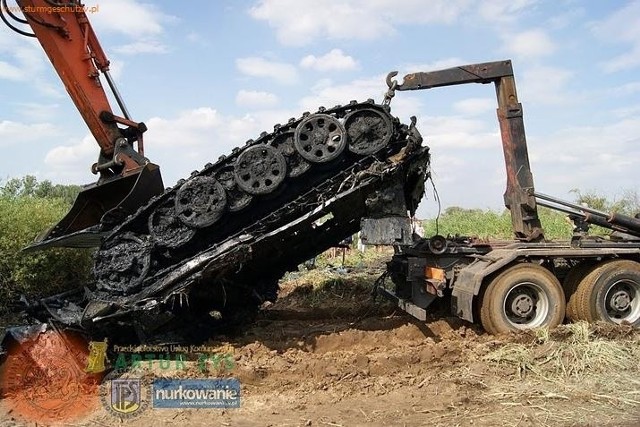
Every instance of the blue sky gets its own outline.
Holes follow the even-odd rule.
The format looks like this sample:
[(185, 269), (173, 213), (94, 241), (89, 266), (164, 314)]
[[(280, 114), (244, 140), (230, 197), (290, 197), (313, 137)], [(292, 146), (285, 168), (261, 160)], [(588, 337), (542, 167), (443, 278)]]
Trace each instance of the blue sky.
[[(637, 191), (640, 173), (640, 1), (508, 0), (402, 0), (262, 0), (176, 1), (86, 0), (86, 6), (98, 6), (98, 11), (89, 16), (112, 63), (111, 68), (133, 118), (149, 125), (145, 140), (146, 155), (161, 166), (166, 186), (264, 131), (322, 105), (329, 106), (370, 98), (380, 101), (386, 89), (384, 78), (389, 71), (398, 70), (400, 74), (512, 58), (525, 118), (531, 162), (537, 190), (572, 200), (571, 189), (594, 190), (616, 199), (626, 190)], [(98, 148), (37, 43), (0, 26), (0, 180), (28, 174), (62, 183), (88, 183), (95, 180), (88, 167), (96, 160)], [(501, 209), (505, 183), (503, 159), (495, 114), (495, 99), (492, 85), (466, 86), (396, 94), (391, 111), (406, 123), (411, 115), (417, 115), (421, 132), (432, 149), (434, 176), (443, 205)], [(430, 196), (418, 213), (428, 217), (437, 210)]]

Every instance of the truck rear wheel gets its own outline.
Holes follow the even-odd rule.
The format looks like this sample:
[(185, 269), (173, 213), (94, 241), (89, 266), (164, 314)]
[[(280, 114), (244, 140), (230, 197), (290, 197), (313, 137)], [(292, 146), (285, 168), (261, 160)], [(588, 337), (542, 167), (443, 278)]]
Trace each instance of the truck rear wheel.
[(536, 264), (522, 263), (508, 269), (500, 274), (490, 282), (485, 292), (481, 303), (480, 314), (482, 325), (489, 332), (493, 334), (544, 327), (552, 328), (558, 325), (563, 321), (565, 314), (565, 299), (561, 285), (555, 276), (545, 268)]
[(579, 284), (589, 272), (595, 268), (595, 264), (590, 261), (584, 261), (573, 267), (565, 278), (563, 284), (565, 294), (566, 308), (566, 317), (571, 320), (574, 320), (575, 316), (575, 311), (573, 307), (575, 303), (575, 298), (571, 298), (575, 293)]
[(573, 315), (572, 320), (599, 321), (620, 324), (640, 325), (640, 263), (628, 260), (615, 260), (605, 262), (595, 268), (579, 283), (578, 288), (572, 297), (570, 303), (573, 308)]

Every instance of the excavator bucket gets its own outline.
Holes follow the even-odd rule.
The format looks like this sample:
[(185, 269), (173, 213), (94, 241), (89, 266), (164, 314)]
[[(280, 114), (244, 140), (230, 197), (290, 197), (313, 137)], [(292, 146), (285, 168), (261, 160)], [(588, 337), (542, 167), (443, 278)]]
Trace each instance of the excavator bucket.
[(86, 248), (99, 246), (101, 239), (112, 228), (127, 216), (134, 212), (151, 198), (163, 192), (164, 188), (158, 165), (150, 163), (140, 169), (139, 173), (113, 178), (107, 181), (88, 185), (79, 194), (69, 212), (55, 225), (38, 236), (33, 243), (23, 250), (30, 251), (52, 247), (65, 247)]

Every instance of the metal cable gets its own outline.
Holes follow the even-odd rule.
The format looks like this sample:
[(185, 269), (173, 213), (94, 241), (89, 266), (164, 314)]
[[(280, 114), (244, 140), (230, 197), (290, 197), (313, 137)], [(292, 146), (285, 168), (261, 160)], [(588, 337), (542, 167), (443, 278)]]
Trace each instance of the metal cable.
[(28, 24), (28, 21), (25, 19), (19, 17), (12, 12), (10, 8), (8, 8), (7, 4), (7, 0), (3, 0), (3, 3), (4, 9), (10, 17), (16, 21), (24, 24)]
[(434, 234), (438, 235), (439, 233), (439, 219), (441, 215), (441, 202), (439, 196), (433, 177), (432, 173), (430, 172), (429, 176), (429, 180), (431, 183), (433, 190), (434, 198), (437, 202), (438, 206), (438, 212), (436, 218), (435, 217), (436, 233)]
[(7, 0), (2, 0), (2, 5), (0, 8), (0, 18), (10, 29), (19, 34), (28, 37), (36, 37), (35, 34), (24, 31), (19, 28), (15, 27), (7, 18), (4, 13), (6, 11), (11, 17), (19, 22), (24, 21), (20, 18), (14, 17), (14, 15), (10, 14), (10, 10), (7, 5)]

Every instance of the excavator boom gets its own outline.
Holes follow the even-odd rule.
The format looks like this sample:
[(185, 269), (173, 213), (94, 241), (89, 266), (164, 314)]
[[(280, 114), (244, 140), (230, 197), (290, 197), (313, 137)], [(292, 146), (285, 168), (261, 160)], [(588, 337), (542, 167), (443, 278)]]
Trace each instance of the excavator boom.
[[(58, 2), (51, 0), (15, 0), (25, 19), (16, 15), (7, 5), (6, 0), (1, 0), (0, 17), (9, 27), (24, 35), (37, 38), (100, 148), (98, 159), (91, 167), (91, 171), (100, 177), (97, 182), (87, 186), (79, 195), (69, 213), (56, 225), (38, 237), (30, 249), (54, 246), (88, 247), (99, 244), (100, 234), (145, 203), (153, 196), (162, 193), (163, 186), (158, 165), (151, 164), (144, 154), (143, 139), (142, 135), (146, 128), (145, 124), (132, 121), (109, 73), (109, 62), (86, 15), (84, 6), (77, 0)], [(122, 112), (123, 117), (114, 114), (100, 79), (101, 75), (106, 79)], [(25, 26), (32, 32), (19, 29), (10, 22), (10, 18)]]

